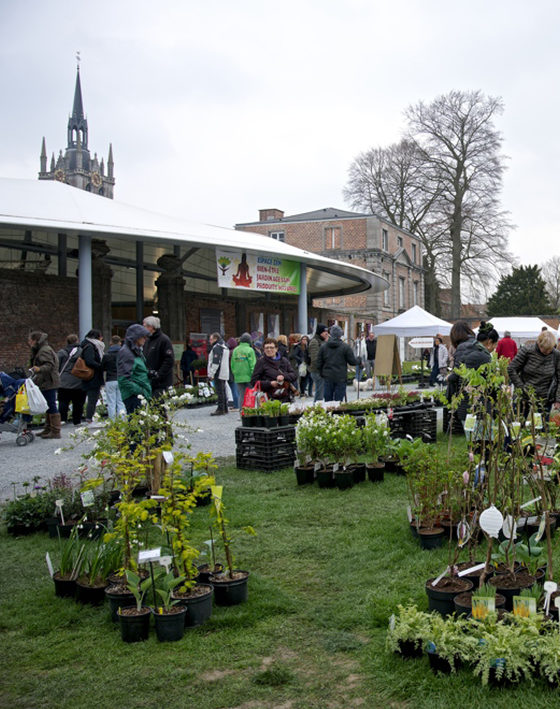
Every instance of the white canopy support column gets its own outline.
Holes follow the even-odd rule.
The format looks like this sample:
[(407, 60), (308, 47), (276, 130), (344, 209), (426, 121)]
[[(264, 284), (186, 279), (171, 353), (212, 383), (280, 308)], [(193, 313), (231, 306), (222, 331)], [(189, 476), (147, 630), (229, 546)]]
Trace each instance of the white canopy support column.
[(300, 333), (307, 334), (308, 330), (308, 320), (307, 297), (307, 272), (306, 265), (302, 262), (300, 265), (300, 291), (298, 299), (298, 329)]
[(79, 326), (81, 339), (83, 339), (88, 331), (92, 329), (92, 261), (91, 236), (79, 235)]

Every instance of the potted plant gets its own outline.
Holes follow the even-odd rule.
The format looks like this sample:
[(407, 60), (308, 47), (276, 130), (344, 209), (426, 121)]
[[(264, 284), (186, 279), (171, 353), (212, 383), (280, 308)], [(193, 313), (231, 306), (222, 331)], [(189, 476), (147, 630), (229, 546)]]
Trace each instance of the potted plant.
[(387, 454), (390, 435), (387, 417), (383, 414), (377, 414), (371, 413), (365, 416), (363, 429), (361, 429), (363, 445), (370, 459), (366, 466), (368, 477), (371, 482), (382, 482), (384, 477), (385, 462), (381, 459)]
[(89, 549), (83, 564), (82, 572), (76, 581), (76, 599), (83, 603), (89, 603), (95, 605), (99, 605), (103, 603), (105, 598), (105, 590), (108, 585), (107, 577), (112, 569), (114, 568), (115, 550), (113, 545), (109, 543), (104, 543), (100, 538), (90, 545)]
[(131, 570), (126, 570), (127, 586), (128, 589), (136, 601), (135, 605), (128, 607), (119, 607), (118, 612), (118, 617), (122, 641), (130, 643), (148, 639), (149, 634), (150, 608), (143, 606), (144, 597), (152, 582), (150, 577), (142, 578)]
[[(212, 576), (210, 580), (214, 588), (214, 598), (217, 605), (236, 605), (246, 601), (248, 597), (248, 583), (249, 571), (234, 569), (231, 547), (232, 539), (226, 528), (227, 521), (224, 514), (224, 506), (222, 500), (223, 486), (212, 486), (213, 503), (212, 510), (216, 527), (223, 545), (226, 561), (226, 570), (223, 574)], [(255, 530), (251, 527), (246, 527), (245, 532), (255, 535)]]
[(430, 615), (417, 609), (416, 606), (411, 604), (405, 607), (399, 604), (397, 616), (391, 616), (389, 624), (389, 628), (386, 638), (386, 647), (389, 651), (401, 654), (403, 658), (418, 657), (422, 657), (424, 638), (428, 636), (431, 625), (431, 619)]
[(161, 572), (155, 577), (155, 590), (161, 600), (161, 605), (152, 609), (154, 618), (157, 637), (160, 642), (167, 642), (178, 641), (183, 637), (185, 624), (186, 606), (180, 605), (179, 599), (173, 597), (173, 591), (185, 581), (185, 577), (181, 576), (177, 577), (171, 570), (169, 573)]
[(447, 675), (458, 670), (462, 659), (470, 655), (474, 644), (468, 632), (469, 624), (466, 619), (446, 619), (434, 613), (431, 618), (429, 631), (424, 639), (424, 649), (428, 655), (429, 664), (434, 673), (441, 672)]
[(483, 629), (475, 658), (474, 674), (481, 677), (483, 685), (490, 684), (501, 686), (517, 683), (531, 677), (533, 666), (532, 662), (534, 641), (540, 632), (536, 624), (531, 622), (523, 623), (518, 621), (531, 619), (518, 619), (511, 623), (493, 623), (489, 629)]
[(59, 566), (57, 571), (53, 575), (53, 580), (55, 588), (55, 595), (62, 597), (74, 597), (76, 592), (76, 580), (80, 573), (84, 559), (85, 549), (85, 542), (79, 540), (77, 526), (68, 539), (63, 540), (59, 536)]

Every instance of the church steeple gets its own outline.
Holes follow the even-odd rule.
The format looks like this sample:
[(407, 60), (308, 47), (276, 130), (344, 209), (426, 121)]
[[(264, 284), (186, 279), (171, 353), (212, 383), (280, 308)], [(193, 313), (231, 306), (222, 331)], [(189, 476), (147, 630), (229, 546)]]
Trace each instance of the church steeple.
[(78, 140), (81, 144), (82, 148), (87, 150), (88, 146), (88, 124), (84, 114), (81, 87), (79, 65), (78, 63), (72, 114), (69, 119), (68, 124), (68, 148), (73, 148), (77, 146)]

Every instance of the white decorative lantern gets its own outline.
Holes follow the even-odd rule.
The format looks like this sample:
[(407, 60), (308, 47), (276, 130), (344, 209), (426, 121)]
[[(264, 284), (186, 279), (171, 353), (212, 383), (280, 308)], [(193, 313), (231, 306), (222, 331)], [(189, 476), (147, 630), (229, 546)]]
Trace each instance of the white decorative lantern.
[(498, 538), (499, 532), (502, 528), (503, 522), (503, 517), (500, 511), (493, 505), (492, 505), (481, 513), (479, 522), (481, 529), (491, 537)]

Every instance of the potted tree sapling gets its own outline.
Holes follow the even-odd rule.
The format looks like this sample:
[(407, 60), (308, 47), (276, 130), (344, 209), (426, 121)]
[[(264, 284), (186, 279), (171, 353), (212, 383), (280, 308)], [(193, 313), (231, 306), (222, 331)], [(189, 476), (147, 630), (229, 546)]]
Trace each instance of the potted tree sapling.
[[(214, 598), (217, 605), (236, 605), (246, 601), (248, 597), (248, 583), (249, 571), (234, 569), (231, 547), (232, 538), (227, 531), (227, 522), (224, 512), (224, 506), (222, 500), (223, 486), (212, 486), (213, 503), (212, 510), (214, 522), (223, 546), (226, 560), (226, 568), (225, 573), (211, 576), (210, 580), (214, 588)], [(253, 535), (257, 533), (251, 526), (243, 528), (246, 532)]]

